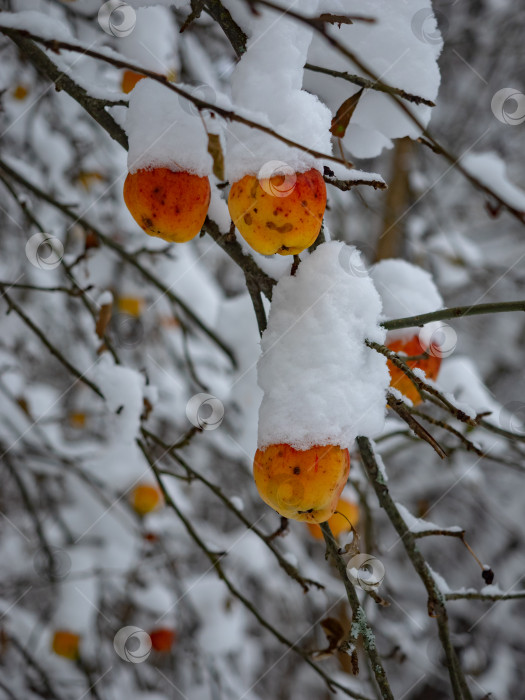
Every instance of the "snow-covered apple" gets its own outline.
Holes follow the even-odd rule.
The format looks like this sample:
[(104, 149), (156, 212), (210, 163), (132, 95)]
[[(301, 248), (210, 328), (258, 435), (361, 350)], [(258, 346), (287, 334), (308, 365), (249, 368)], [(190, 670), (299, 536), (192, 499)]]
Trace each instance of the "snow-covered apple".
[[(373, 282), (382, 300), (384, 320), (409, 317), (432, 312), (442, 307), (443, 301), (430, 273), (425, 270), (402, 259), (384, 259), (377, 263), (370, 272)], [(442, 356), (436, 334), (432, 332), (433, 326), (428, 325), (423, 330), (417, 326), (388, 331), (384, 344), (392, 351), (399, 355), (409, 368), (423, 370), (429, 380), (436, 380), (439, 371)], [(398, 390), (415, 404), (421, 402), (421, 396), (411, 380), (401, 369), (388, 359), (388, 367), (391, 378), (390, 386)]]

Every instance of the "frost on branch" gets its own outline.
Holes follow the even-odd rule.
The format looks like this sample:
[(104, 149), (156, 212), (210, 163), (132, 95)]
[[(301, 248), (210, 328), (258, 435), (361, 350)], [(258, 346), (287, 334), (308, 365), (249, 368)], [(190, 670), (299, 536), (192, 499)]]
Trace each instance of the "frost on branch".
[(330, 242), (319, 246), (313, 254), (301, 263), (295, 276), (282, 277), (275, 289), (267, 329), (262, 338), (262, 355), (258, 365), (258, 381), (264, 393), (259, 416), (259, 448), (263, 449), (272, 444), (287, 443), (298, 449), (307, 449), (315, 445), (338, 445), (345, 448), (350, 447), (357, 435), (375, 436), (383, 427), (386, 400), (384, 395), (390, 379), (384, 357), (364, 346), (365, 337), (382, 343), (386, 334), (378, 325), (382, 304), (369, 276), (351, 274), (352, 267), (344, 264), (346, 256), (360, 257), (357, 251), (339, 242)]

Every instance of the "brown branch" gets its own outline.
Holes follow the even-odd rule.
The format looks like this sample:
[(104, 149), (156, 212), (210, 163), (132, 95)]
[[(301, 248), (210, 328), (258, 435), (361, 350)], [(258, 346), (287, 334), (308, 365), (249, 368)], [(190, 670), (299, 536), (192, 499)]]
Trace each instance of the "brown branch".
[[(67, 291), (69, 295), (79, 298), (81, 302), (87, 310), (96, 324), (97, 320), (97, 312), (93, 303), (86, 297), (86, 290), (82, 289), (72, 271), (75, 264), (67, 264), (62, 257), (60, 263), (65, 272), (66, 276), (72, 284), (73, 288)], [(27, 219), (32, 224), (42, 233), (45, 233), (44, 227), (35, 216), (26, 202), (20, 198), (18, 194), (6, 177), (0, 173), (0, 180), (8, 190)], [(119, 358), (109, 337), (104, 333), (103, 338), (105, 346), (109, 351), (117, 364), (121, 364)], [(31, 288), (31, 285), (8, 285), (15, 288)], [(48, 291), (48, 289), (41, 287), (40, 291)], [(55, 288), (58, 292), (61, 288)], [(32, 288), (37, 290), (37, 287)]]
[(326, 183), (331, 185), (342, 191), (348, 191), (355, 187), (363, 185), (371, 186), (375, 189), (387, 189), (387, 185), (384, 181), (376, 180), (357, 179), (355, 180), (342, 180), (325, 174), (324, 179)]
[(57, 358), (60, 363), (74, 376), (80, 381), (91, 389), (99, 396), (104, 399), (104, 395), (98, 387), (74, 366), (69, 361), (47, 338), (46, 334), (30, 319), (16, 302), (10, 296), (7, 292), (4, 286), (0, 283), (0, 290), (8, 305), (9, 309), (13, 310), (41, 341), (48, 349), (53, 356)]
[[(196, 470), (184, 459), (178, 454), (178, 450), (185, 446), (188, 441), (186, 440), (170, 445), (149, 430), (142, 429), (143, 436), (154, 442), (182, 467), (192, 479), (196, 479), (202, 483), (220, 499), (224, 504), (247, 528), (251, 530), (265, 543), (276, 558), (280, 566), (291, 578), (299, 583), (306, 593), (310, 585), (314, 585), (319, 589), (324, 589), (323, 585), (313, 580), (304, 578), (294, 566), (289, 563), (272, 543), (272, 535), (267, 535), (245, 517), (243, 513), (236, 508), (220, 487), (210, 481)], [(173, 472), (168, 472), (171, 476), (175, 476)], [(193, 434), (201, 431), (195, 430)]]
[(478, 592), (453, 592), (445, 593), (444, 596), (446, 600), (476, 600), (491, 601), (508, 600), (525, 598), (525, 591), (519, 591), (514, 593), (490, 594), (485, 594)]
[(415, 104), (424, 104), (430, 107), (434, 107), (435, 103), (428, 99), (408, 92), (402, 89), (389, 86), (379, 81), (367, 79), (357, 75), (330, 69), (308, 63), (305, 63), (305, 69), (343, 79), (356, 85), (366, 89), (370, 89), (397, 96)]
[(88, 48), (74, 43), (47, 39), (28, 31), (0, 26), (0, 31), (10, 37), (16, 36), (29, 39), (55, 51), (65, 50), (81, 54), (107, 63), (115, 67), (130, 70), (156, 81), (171, 91), (193, 103), (198, 110), (209, 110), (217, 114), (226, 120), (236, 122), (264, 133), (292, 148), (297, 149), (321, 160), (339, 163), (348, 166), (347, 162), (341, 158), (309, 148), (276, 132), (271, 128), (253, 121), (229, 110), (195, 96), (171, 82), (166, 76), (130, 62)]
[(385, 346), (375, 342), (365, 339), (365, 344), (369, 347), (384, 355), (397, 367), (402, 370), (418, 390), (422, 397), (427, 398), (441, 407), (445, 409), (459, 420), (471, 426), (477, 426), (478, 422), (470, 417), (463, 411), (455, 406), (434, 387), (421, 379), (408, 367), (401, 357)]
[(79, 103), (90, 116), (102, 126), (113, 139), (126, 149), (128, 148), (128, 141), (126, 133), (117, 123), (106, 110), (106, 106), (111, 106), (115, 104), (102, 99), (90, 96), (85, 89), (81, 87), (57, 67), (55, 63), (39, 48), (29, 39), (24, 37), (24, 32), (7, 28), (1, 28), (2, 32), (12, 40), (41, 74), (54, 83), (57, 91), (63, 90)]
[(261, 296), (261, 293), (259, 287), (252, 277), (247, 275), (245, 278), (247, 288), (250, 295), (256, 318), (260, 335), (262, 335), (267, 326), (267, 321), (266, 314)]
[(405, 423), (410, 427), (414, 434), (431, 445), (431, 446), (442, 459), (447, 457), (447, 454), (435, 439), (413, 416), (408, 407), (403, 400), (396, 398), (392, 393), (388, 392), (387, 397), (388, 406), (394, 410)]
[(237, 56), (240, 57), (246, 50), (247, 37), (245, 33), (233, 19), (228, 9), (223, 6), (220, 0), (205, 0), (205, 11), (220, 25), (229, 41)]
[[(365, 65), (357, 55), (329, 33), (324, 24), (320, 24), (315, 18), (308, 17), (287, 8), (286, 14), (311, 27), (321, 34), (332, 47), (351, 61), (361, 71), (374, 82), (385, 87), (390, 96), (411, 121), (415, 124), (422, 134), (432, 145), (436, 153), (442, 156), (454, 167), (473, 185), (496, 200), (502, 206), (506, 208), (508, 212), (522, 223), (525, 223), (525, 212), (517, 209), (508, 203), (499, 195), (473, 175), (461, 165), (460, 158), (453, 154), (440, 144), (413, 113), (401, 98), (392, 92), (392, 86), (385, 83), (369, 68)], [(276, 10), (283, 11), (281, 7), (265, 0), (244, 0), (249, 4), (258, 4)]]
[(261, 292), (271, 301), (273, 288), (277, 282), (261, 269), (257, 264), (251, 255), (244, 252), (241, 245), (236, 238), (234, 232), (223, 234), (221, 233), (217, 224), (207, 217), (203, 229), (243, 271), (246, 277), (254, 280), (257, 284)]
[(388, 330), (394, 330), (425, 325), (427, 323), (440, 320), (495, 313), (500, 313), (518, 311), (525, 311), (525, 300), (489, 303), (466, 306), (453, 307), (439, 310), (434, 312), (396, 319), (382, 322), (381, 325)]
[(473, 700), (450, 639), (447, 613), (443, 595), (439, 589), (423, 556), (416, 545), (416, 538), (403, 519), (395, 503), (392, 499), (385, 481), (377, 464), (371, 442), (365, 437), (358, 437), (357, 441), (360, 451), (362, 464), (375, 491), (381, 506), (385, 511), (398, 534), (414, 569), (423, 583), (428, 595), (428, 611), (430, 616), (436, 618), (441, 643), (447, 659), (447, 666), (455, 700)]
[(0, 168), (27, 189), (63, 213), (73, 221), (83, 226), (86, 231), (91, 231), (109, 248), (113, 250), (141, 273), (141, 275), (166, 296), (174, 305), (179, 306), (192, 322), (219, 347), (228, 356), (234, 367), (236, 367), (236, 360), (232, 351), (191, 309), (186, 303), (175, 294), (172, 290), (159, 280), (137, 260), (134, 254), (127, 251), (123, 246), (104, 234), (85, 219), (78, 215), (67, 206), (57, 201), (47, 193), (23, 177), (0, 159)]
[(358, 598), (355, 588), (348, 576), (345, 562), (341, 555), (336, 541), (327, 522), (320, 523), (320, 525), (326, 544), (327, 557), (332, 557), (343, 583), (352, 612), (352, 618), (351, 637), (356, 643), (361, 637), (365, 651), (369, 657), (373, 673), (381, 693), (381, 697), (385, 700), (395, 700), (376, 646), (375, 636), (368, 623), (366, 613)]

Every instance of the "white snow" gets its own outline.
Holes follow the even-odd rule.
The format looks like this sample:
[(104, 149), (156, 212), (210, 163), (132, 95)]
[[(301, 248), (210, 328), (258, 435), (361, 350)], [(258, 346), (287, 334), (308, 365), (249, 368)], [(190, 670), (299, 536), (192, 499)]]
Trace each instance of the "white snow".
[(76, 43), (66, 25), (55, 17), (46, 17), (45, 13), (32, 10), (16, 12), (2, 12), (0, 21), (0, 25), (11, 28), (23, 30), (44, 38)]
[(242, 512), (244, 509), (244, 503), (242, 499), (238, 496), (231, 496), (229, 500), (233, 506), (236, 510)]
[(228, 233), (231, 225), (231, 219), (226, 201), (222, 196), (220, 192), (214, 184), (211, 185), (211, 197), (208, 212), (208, 217), (217, 224), (219, 231), (223, 234)]
[[(322, 0), (323, 11), (376, 17), (375, 24), (360, 23), (330, 27), (330, 34), (355, 54), (365, 66), (386, 83), (434, 101), (440, 84), (440, 76), (437, 60), (442, 48), (442, 40), (437, 30), (430, 0), (418, 0), (412, 3), (401, 0), (347, 0), (343, 3), (331, 0)], [(420, 132), (389, 95), (372, 90), (365, 90), (353, 115), (343, 141), (350, 154), (358, 158), (368, 158), (378, 155), (383, 149), (392, 147), (392, 139), (407, 136), (417, 138)], [(335, 114), (343, 101), (359, 91), (360, 87), (342, 79), (306, 70), (305, 75), (305, 86), (320, 96)], [(328, 46), (324, 38), (316, 33), (309, 52), (308, 63), (360, 75), (364, 74), (345, 55)], [(429, 122), (432, 107), (417, 105), (404, 101), (425, 127)]]
[[(142, 79), (136, 86), (130, 95), (129, 108), (125, 128), (129, 139), (128, 168), (131, 173), (139, 169), (163, 167), (176, 171), (186, 171), (204, 177), (211, 172), (212, 160), (207, 150), (207, 134), (202, 120), (189, 101), (157, 82), (149, 79)], [(188, 87), (181, 84), (176, 85), (189, 91)]]
[(113, 295), (111, 291), (107, 290), (105, 290), (105, 291), (101, 293), (97, 300), (97, 302), (100, 307), (105, 306), (111, 305), (113, 302)]
[(109, 409), (114, 415), (113, 419), (115, 427), (115, 442), (132, 445), (140, 427), (140, 418), (143, 408), (143, 395), (144, 377), (135, 370), (116, 365), (111, 357), (106, 353), (101, 358), (93, 373), (93, 379), (100, 388), (105, 397)]
[(378, 453), (376, 449), (375, 444), (373, 444), (374, 452), (375, 457), (378, 469), (382, 478), (385, 483), (388, 482), (388, 476), (386, 471), (386, 467), (383, 460), (382, 456)]
[(78, 545), (68, 549), (68, 554), (71, 560), (71, 571), (67, 579), (61, 583), (59, 602), (54, 615), (54, 623), (55, 629), (63, 629), (78, 633), (84, 633), (89, 630), (98, 612), (97, 607), (98, 594), (96, 579), (92, 576), (78, 576), (82, 572), (90, 572), (96, 564), (97, 552), (92, 548)]
[(257, 424), (259, 407), (262, 399), (262, 393), (257, 384), (256, 362), (260, 354), (259, 334), (250, 295), (246, 293), (223, 301), (217, 321), (217, 329), (228, 342), (235, 352), (238, 364), (238, 368), (232, 379), (229, 397), (236, 415), (232, 423), (235, 427), (235, 441), (246, 454), (251, 455), (255, 452), (257, 444)]
[(436, 584), (439, 590), (444, 594), (452, 592), (452, 590), (442, 575), (437, 573), (432, 569), (428, 563), (426, 565)]
[(498, 420), (502, 405), (496, 402), (485, 385), (475, 364), (470, 358), (462, 356), (454, 356), (444, 363), (441, 369), (439, 377), (439, 389), (454, 397), (454, 402), (457, 406), (458, 400), (468, 404), (474, 414), (489, 411), (493, 413), (493, 419)]
[(491, 189), (507, 203), (522, 212), (525, 212), (525, 190), (514, 185), (508, 178), (506, 171), (506, 164), (497, 153), (489, 151), (481, 153), (469, 153), (461, 158), (461, 164), (470, 174), (474, 176)]
[(320, 245), (312, 255), (303, 260), (295, 276), (282, 277), (274, 290), (268, 325), (261, 342), (263, 353), (258, 364), (258, 382), (264, 393), (259, 415), (258, 446), (262, 448), (278, 443), (287, 443), (298, 449), (330, 444), (349, 448), (358, 434), (373, 437), (383, 428), (386, 401), (385, 392), (390, 380), (384, 357), (365, 346), (365, 337), (382, 343), (386, 332), (379, 327), (380, 299), (368, 275), (354, 275), (345, 263), (348, 250), (360, 263), (358, 251), (336, 241)]
[(396, 503), (396, 506), (406, 524), (408, 525), (410, 531), (414, 533), (424, 532), (430, 530), (445, 530), (449, 532), (461, 532), (463, 528), (456, 526), (452, 526), (444, 528), (430, 521), (413, 516), (407, 508), (400, 503)]
[[(246, 52), (236, 66), (231, 77), (232, 98), (236, 111), (250, 110), (251, 119), (267, 125), (280, 134), (310, 149), (331, 155), (330, 110), (314, 95), (302, 90), (304, 64), (312, 36), (312, 29), (288, 16), (258, 7), (259, 16), (251, 18)], [(256, 175), (264, 164), (270, 161), (283, 161), (296, 172), (303, 172), (313, 167), (322, 168), (310, 154), (292, 148), (264, 133), (233, 122), (229, 129), (227, 172), (228, 179), (233, 182), (248, 174)], [(318, 0), (303, 0), (300, 9), (304, 14), (315, 14)], [(294, 3), (288, 0), (282, 4), (284, 8), (292, 7)]]
[[(430, 274), (425, 270), (402, 259), (384, 259), (373, 266), (370, 275), (381, 298), (383, 307), (382, 320), (389, 320), (427, 313), (440, 309), (443, 305), (443, 300)], [(408, 338), (419, 332), (417, 326), (388, 332), (388, 339), (392, 340)]]
[(179, 69), (179, 62), (176, 50), (177, 46), (178, 30), (174, 23), (171, 11), (164, 7), (158, 6), (140, 8), (136, 12), (136, 24), (131, 34), (118, 38), (118, 48), (120, 52), (138, 65), (150, 70), (165, 74)]
[(384, 179), (379, 173), (369, 172), (353, 168), (349, 168), (341, 163), (337, 163), (332, 161), (328, 161), (324, 164), (327, 165), (334, 174), (335, 178), (342, 180), (351, 181), (377, 182), (386, 184)]

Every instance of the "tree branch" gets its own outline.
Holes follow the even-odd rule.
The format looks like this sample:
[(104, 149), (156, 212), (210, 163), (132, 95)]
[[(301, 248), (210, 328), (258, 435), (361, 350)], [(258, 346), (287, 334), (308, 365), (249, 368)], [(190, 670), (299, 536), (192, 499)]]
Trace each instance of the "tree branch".
[(34, 333), (48, 349), (68, 371), (80, 381), (94, 391), (100, 397), (104, 399), (104, 395), (100, 389), (90, 380), (86, 378), (84, 373), (82, 373), (70, 363), (64, 355), (48, 340), (46, 335), (25, 313), (6, 291), (4, 286), (0, 282), (0, 290), (8, 305)]
[(422, 326), (427, 323), (447, 319), (452, 319), (485, 314), (510, 312), (517, 311), (525, 311), (525, 300), (489, 303), (466, 306), (453, 307), (439, 310), (434, 312), (396, 319), (382, 322), (381, 325), (388, 330), (394, 330), (411, 327)]
[(57, 91), (63, 90), (79, 103), (89, 115), (99, 123), (113, 139), (126, 149), (128, 148), (128, 142), (127, 135), (106, 110), (106, 106), (111, 106), (115, 104), (102, 99), (90, 96), (85, 89), (81, 87), (57, 67), (55, 63), (32, 41), (24, 37), (22, 32), (5, 28), (1, 28), (2, 33), (9, 37), (42, 75), (54, 83)]
[(228, 357), (236, 368), (236, 360), (232, 351), (191, 309), (186, 303), (175, 294), (172, 290), (159, 280), (137, 260), (134, 254), (129, 252), (121, 245), (103, 233), (84, 218), (79, 216), (66, 205), (62, 204), (18, 173), (0, 159), (0, 168), (27, 189), (63, 213), (70, 219), (83, 226), (86, 231), (91, 231), (109, 248), (113, 250), (141, 273), (141, 275), (160, 291), (175, 305), (179, 306), (189, 319), (223, 351)]
[(392, 95), (396, 95), (410, 102), (417, 104), (424, 104), (430, 107), (434, 107), (435, 103), (428, 99), (408, 92), (402, 89), (389, 86), (381, 82), (367, 79), (357, 75), (330, 69), (308, 63), (305, 63), (305, 69), (343, 79), (356, 85), (362, 88), (375, 90)]
[(370, 660), (372, 670), (381, 693), (381, 697), (385, 700), (394, 700), (390, 686), (376, 646), (375, 636), (368, 624), (365, 611), (359, 600), (354, 586), (347, 574), (345, 562), (339, 552), (338, 546), (327, 521), (320, 524), (326, 545), (327, 556), (331, 556), (341, 577), (352, 612), (351, 638), (357, 642), (358, 638), (362, 638), (363, 646)]
[(266, 620), (252, 603), (236, 588), (225, 573), (220, 561), (220, 556), (209, 550), (189, 520), (182, 512), (167, 491), (155, 462), (148, 452), (147, 448), (141, 440), (136, 441), (150, 467), (163, 494), (166, 503), (176, 514), (182, 523), (190, 537), (209, 560), (218, 577), (222, 580), (232, 595), (239, 600), (246, 609), (250, 611), (262, 627), (266, 629), (284, 645), (299, 655), (325, 682), (331, 691), (338, 689), (348, 696), (360, 700), (371, 700), (365, 696), (355, 693), (330, 677), (316, 664), (311, 660), (307, 652), (299, 648), (296, 642), (291, 642)]
[(388, 488), (377, 464), (372, 446), (367, 437), (358, 437), (357, 441), (361, 456), (363, 466), (375, 491), (381, 506), (387, 514), (392, 524), (400, 537), (412, 565), (424, 585), (428, 595), (428, 612), (431, 617), (435, 617), (437, 621), (440, 640), (446, 655), (449, 674), (455, 700), (473, 700), (450, 639), (447, 613), (443, 595), (439, 589), (421, 553), (416, 545), (416, 538), (403, 519), (390, 495)]

